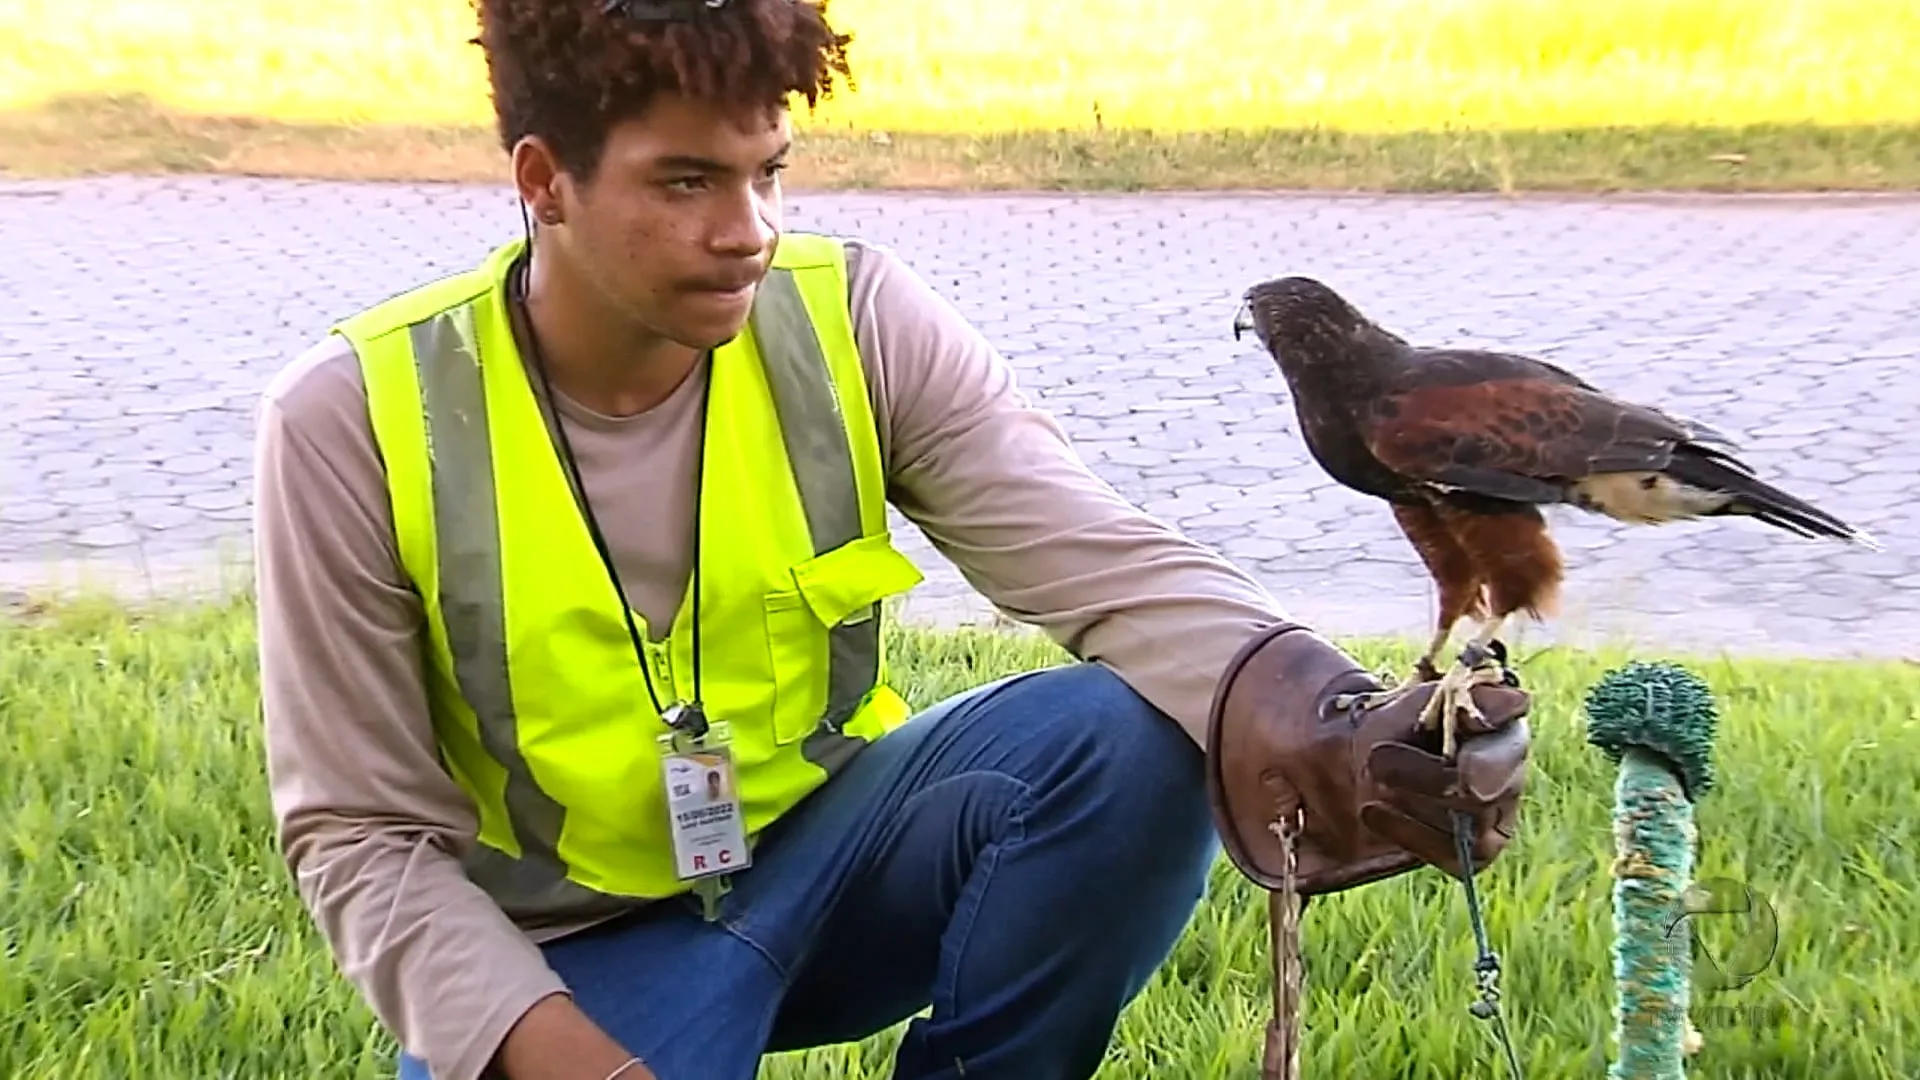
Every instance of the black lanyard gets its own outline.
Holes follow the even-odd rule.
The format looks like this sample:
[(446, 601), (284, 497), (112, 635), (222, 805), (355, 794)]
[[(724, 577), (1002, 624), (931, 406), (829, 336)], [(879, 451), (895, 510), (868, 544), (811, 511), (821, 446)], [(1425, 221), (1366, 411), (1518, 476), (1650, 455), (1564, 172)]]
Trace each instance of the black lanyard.
[(561, 418), (548, 370), (525, 302), (530, 256), (517, 263), (511, 295), (521, 314), (529, 353), (544, 388), (552, 429), (574, 485), (585, 522), (620, 603), (632, 646), (654, 709), (669, 726), (698, 740), (706, 734), (709, 726), (702, 706), (700, 621), (702, 505), (704, 484), (704, 458), (714, 359), (711, 350), (704, 355), (703, 396), (694, 505), (694, 528), (692, 576), (692, 657), (693, 699), (683, 707), (664, 708), (653, 684), (646, 652), (612, 556), (591, 506), (587, 491)]

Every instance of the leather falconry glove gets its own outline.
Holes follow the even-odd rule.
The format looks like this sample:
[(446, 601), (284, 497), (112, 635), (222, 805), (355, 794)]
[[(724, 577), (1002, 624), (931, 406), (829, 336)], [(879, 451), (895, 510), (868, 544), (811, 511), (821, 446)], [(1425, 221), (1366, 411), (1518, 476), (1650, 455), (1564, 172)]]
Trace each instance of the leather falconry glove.
[(1510, 686), (1476, 686), (1471, 692), (1485, 719), (1461, 718), (1452, 762), (1439, 756), (1439, 730), (1422, 729), (1417, 718), (1438, 683), (1422, 683), (1388, 704), (1360, 710), (1341, 699), (1346, 695), (1381, 691), (1383, 685), (1338, 648), (1308, 628), (1282, 623), (1257, 633), (1234, 657), (1218, 684), (1210, 717), (1207, 783), (1217, 828), (1229, 857), (1243, 874), (1270, 891), (1282, 887), (1283, 848), (1271, 826), (1299, 812), (1295, 886), (1302, 899), (1384, 879), (1427, 864), (1461, 878), (1451, 811), (1464, 811), (1472, 821), (1471, 848), (1476, 873), (1498, 857), (1516, 833), (1530, 745), (1528, 693)]

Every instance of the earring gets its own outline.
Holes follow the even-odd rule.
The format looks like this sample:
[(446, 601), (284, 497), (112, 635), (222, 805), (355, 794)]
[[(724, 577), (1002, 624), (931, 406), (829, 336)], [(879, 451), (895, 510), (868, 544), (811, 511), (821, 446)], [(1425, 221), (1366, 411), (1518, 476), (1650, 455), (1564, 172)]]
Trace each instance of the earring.
[(561, 221), (559, 209), (551, 206), (544, 207), (540, 214), (540, 220), (543, 224), (552, 225), (558, 224)]

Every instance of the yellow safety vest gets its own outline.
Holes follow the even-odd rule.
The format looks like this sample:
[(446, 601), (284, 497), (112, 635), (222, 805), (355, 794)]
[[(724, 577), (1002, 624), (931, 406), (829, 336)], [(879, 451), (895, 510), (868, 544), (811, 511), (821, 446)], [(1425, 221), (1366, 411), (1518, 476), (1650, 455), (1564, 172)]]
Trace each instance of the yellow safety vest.
[[(335, 327), (357, 349), (375, 437), (386, 467), (399, 556), (426, 609), (428, 707), (445, 765), (478, 808), (478, 845), (466, 859), (467, 872), (522, 924), (604, 913), (687, 889), (675, 876), (657, 737), (668, 729), (649, 699), (622, 613), (509, 327), (506, 277), (525, 242), (501, 246), (482, 265), (387, 300)], [(886, 682), (881, 600), (911, 589), (923, 575), (889, 540), (880, 450), (848, 309), (844, 247), (832, 237), (787, 233), (758, 292), (747, 330), (712, 356), (711, 426), (703, 451), (701, 609), (702, 695), (708, 716), (729, 723), (746, 829), (752, 837), (827, 780), (860, 748), (903, 723), (910, 708)], [(663, 705), (692, 699), (690, 595), (661, 644), (634, 612)]]

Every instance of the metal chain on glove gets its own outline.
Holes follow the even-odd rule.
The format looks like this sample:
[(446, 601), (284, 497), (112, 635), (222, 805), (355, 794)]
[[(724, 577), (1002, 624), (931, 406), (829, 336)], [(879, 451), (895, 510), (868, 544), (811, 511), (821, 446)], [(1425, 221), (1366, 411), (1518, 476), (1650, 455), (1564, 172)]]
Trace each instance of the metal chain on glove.
[(1480, 999), (1472, 1004), (1469, 1011), (1478, 1019), (1493, 1021), (1496, 1036), (1504, 1049), (1511, 1073), (1518, 1080), (1524, 1075), (1499, 1006), (1500, 993), (1497, 985), (1500, 971), (1498, 956), (1490, 946), (1474, 884), (1474, 870), (1471, 846), (1473, 821), (1464, 811), (1454, 810), (1452, 816), (1457, 853), (1461, 866), (1469, 916), (1479, 953), (1475, 963), (1476, 978)]
[[(1278, 820), (1268, 825), (1282, 847), (1282, 887), (1271, 894), (1271, 947), (1274, 970), (1274, 1012), (1269, 1027), (1261, 1072), (1262, 1080), (1299, 1080), (1304, 969), (1300, 945), (1299, 920), (1302, 905), (1297, 890), (1297, 838), (1302, 825), (1297, 811), (1293, 818)], [(1469, 916), (1478, 951), (1475, 968), (1479, 998), (1468, 1009), (1475, 1018), (1492, 1021), (1514, 1080), (1524, 1080), (1524, 1073), (1500, 1008), (1499, 957), (1491, 948), (1475, 886), (1471, 841), (1472, 819), (1462, 811), (1452, 812), (1456, 847), (1462, 869)]]

